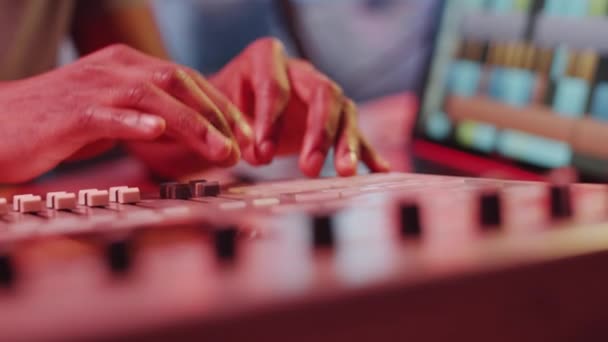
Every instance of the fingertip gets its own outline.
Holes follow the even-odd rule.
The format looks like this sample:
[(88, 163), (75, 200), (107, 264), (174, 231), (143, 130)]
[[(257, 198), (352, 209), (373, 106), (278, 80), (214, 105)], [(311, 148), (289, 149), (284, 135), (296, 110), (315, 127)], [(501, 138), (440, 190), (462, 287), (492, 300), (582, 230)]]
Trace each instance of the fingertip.
[(217, 163), (218, 166), (223, 167), (231, 167), (236, 165), (241, 159), (242, 154), (240, 150), (236, 144), (233, 144), (233, 147), (229, 156), (229, 157), (224, 160)]
[(324, 164), (325, 160), (325, 155), (318, 151), (314, 151), (308, 157), (304, 156), (300, 158), (299, 166), (301, 170), (306, 176), (311, 177), (318, 177)]
[(271, 163), (276, 153), (277, 147), (275, 143), (269, 140), (266, 140), (261, 143), (255, 148), (256, 158), (260, 163), (266, 164)]
[(336, 170), (340, 176), (345, 177), (353, 176), (357, 174), (358, 158), (357, 154), (351, 151), (351, 152), (345, 154), (338, 158), (335, 163)]
[(233, 152), (236, 146), (234, 142), (227, 138), (218, 131), (211, 127), (208, 132), (207, 137), (207, 141), (208, 155), (215, 161), (223, 161), (228, 159)]
[(258, 161), (255, 155), (255, 147), (254, 145), (250, 145), (242, 149), (242, 159), (246, 161), (248, 163), (253, 166), (257, 166), (261, 165)]

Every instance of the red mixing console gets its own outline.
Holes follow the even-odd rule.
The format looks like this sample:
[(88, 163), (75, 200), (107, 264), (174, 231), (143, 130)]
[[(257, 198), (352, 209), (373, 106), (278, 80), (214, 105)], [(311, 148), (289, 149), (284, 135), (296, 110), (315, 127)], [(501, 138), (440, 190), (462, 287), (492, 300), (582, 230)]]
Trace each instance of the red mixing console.
[(12, 204), (0, 199), (0, 341), (156, 340), (235, 341), (404, 341), (489, 340), (493, 341), (598, 340), (608, 338), (608, 277), (604, 275), (608, 264), (608, 189), (603, 185), (562, 185), (406, 174), (378, 174), (340, 179), (298, 180), (246, 185), (233, 185), (201, 180), (160, 185), (160, 194), (142, 196), (137, 188), (86, 189), (77, 193), (59, 192), (14, 196)]

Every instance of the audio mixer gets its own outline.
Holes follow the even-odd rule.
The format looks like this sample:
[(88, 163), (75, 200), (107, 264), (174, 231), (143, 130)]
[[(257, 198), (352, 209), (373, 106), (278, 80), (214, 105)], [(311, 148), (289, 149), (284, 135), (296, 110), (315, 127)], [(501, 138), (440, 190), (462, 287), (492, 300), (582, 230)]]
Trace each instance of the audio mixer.
[(21, 194), (0, 202), (0, 341), (55, 341), (106, 340), (288, 341), (451, 340), (593, 340), (607, 337), (608, 277), (608, 188), (600, 184), (553, 184), (413, 174), (388, 173), (344, 178), (280, 181), (255, 184), (223, 184), (205, 179), (162, 184), (157, 194), (141, 194), (137, 187), (118, 186), (107, 189), (85, 189), (75, 193)]

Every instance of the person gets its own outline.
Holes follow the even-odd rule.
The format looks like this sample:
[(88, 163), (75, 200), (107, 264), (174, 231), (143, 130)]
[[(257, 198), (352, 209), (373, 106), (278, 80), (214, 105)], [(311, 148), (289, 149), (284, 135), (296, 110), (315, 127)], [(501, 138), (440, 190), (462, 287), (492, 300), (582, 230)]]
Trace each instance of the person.
[(433, 47), (434, 37), (441, 11), (442, 0), (359, 0), (337, 1), (315, 0), (153, 0), (153, 5), (158, 25), (173, 59), (205, 73), (214, 72), (253, 40), (268, 35), (279, 37), (291, 55), (307, 59), (317, 68), (337, 82), (351, 98), (358, 102), (365, 102), (396, 93), (411, 92), (420, 93), (423, 87), (425, 72)]
[[(334, 149), (335, 167), (339, 175), (354, 175), (359, 159), (373, 171), (388, 171), (388, 165), (373, 149), (357, 127), (356, 106), (336, 84), (305, 61), (288, 57), (280, 43), (273, 38), (263, 38), (254, 42), (216, 74), (206, 77), (193, 70), (169, 61), (146, 1), (126, 0), (75, 1), (71, 0), (7, 0), (0, 3), (0, 109), (0, 182), (11, 183), (31, 180), (67, 160), (93, 158), (121, 142), (129, 153), (143, 161), (158, 175), (171, 178), (212, 166), (232, 166), (241, 158), (253, 165), (269, 164), (275, 156), (299, 153), (299, 166), (305, 175), (317, 176), (331, 147)], [(66, 32), (71, 33), (76, 48), (83, 57), (68, 65), (54, 69), (57, 48)]]

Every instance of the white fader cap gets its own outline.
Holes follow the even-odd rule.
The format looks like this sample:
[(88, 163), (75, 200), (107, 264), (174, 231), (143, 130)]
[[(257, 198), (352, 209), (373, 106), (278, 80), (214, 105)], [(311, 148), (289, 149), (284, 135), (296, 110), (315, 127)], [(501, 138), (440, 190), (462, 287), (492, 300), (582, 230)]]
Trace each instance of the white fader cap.
[(109, 201), (124, 204), (131, 204), (139, 202), (141, 199), (140, 189), (136, 187), (119, 186), (109, 188)]
[(105, 206), (109, 204), (108, 191), (106, 190), (88, 189), (80, 190), (78, 194), (78, 204), (91, 207), (96, 207)]
[(15, 195), (13, 198), (13, 210), (18, 212), (25, 213), (33, 213), (38, 212), (42, 210), (42, 199), (40, 196), (36, 196), (31, 194), (26, 194), (24, 195)]
[(63, 191), (61, 192), (51, 192), (47, 193), (46, 198), (46, 207), (50, 209), (61, 210), (68, 210), (76, 208), (76, 195), (73, 193), (68, 193)]

